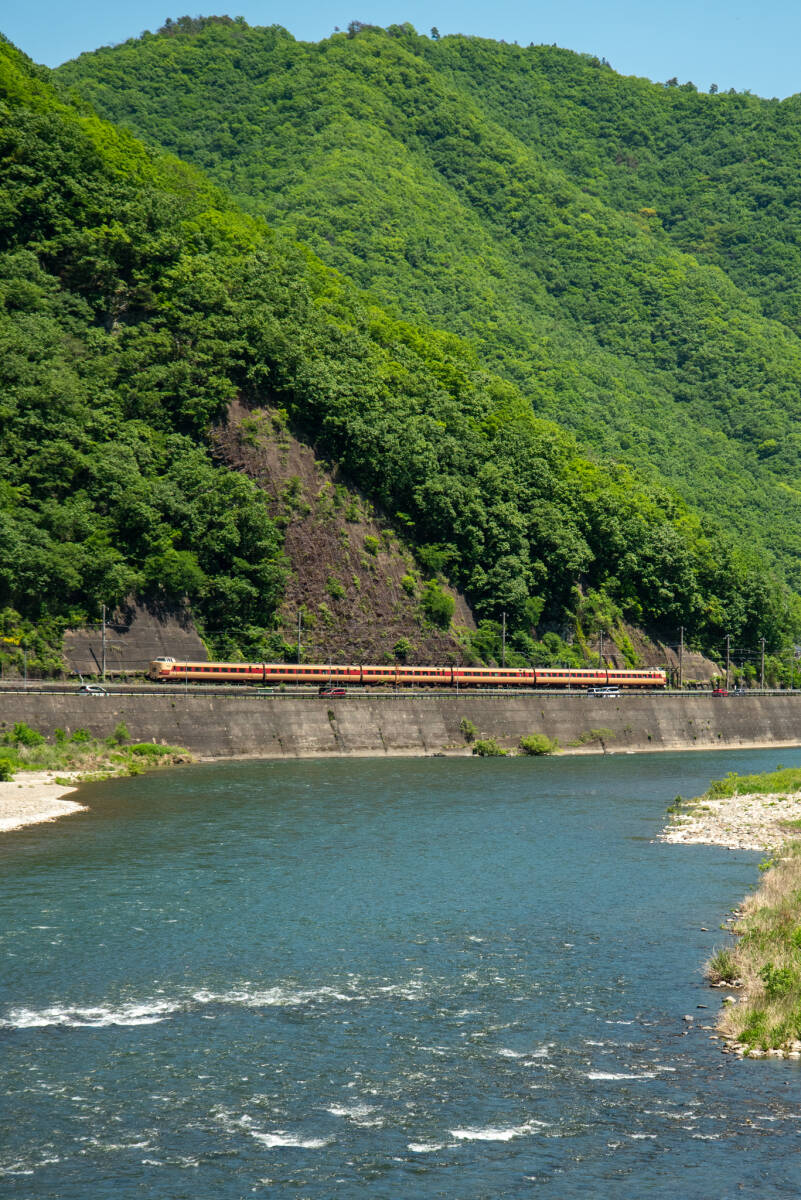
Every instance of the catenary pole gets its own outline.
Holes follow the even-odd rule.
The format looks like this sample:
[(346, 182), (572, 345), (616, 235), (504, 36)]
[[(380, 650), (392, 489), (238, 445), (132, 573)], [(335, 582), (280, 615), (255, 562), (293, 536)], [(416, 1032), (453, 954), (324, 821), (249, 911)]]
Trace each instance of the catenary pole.
[(679, 659), (678, 668), (678, 684), (680, 690), (683, 686), (683, 663), (684, 641), (684, 629), (683, 625), (680, 629)]
[(102, 682), (105, 683), (106, 679), (106, 607), (104, 603), (102, 606), (102, 638), (101, 661), (101, 672)]
[(730, 684), (730, 636), (728, 633), (726, 636), (726, 688), (728, 691)]
[(760, 675), (760, 690), (764, 691), (765, 685), (765, 638), (761, 637), (761, 652)]

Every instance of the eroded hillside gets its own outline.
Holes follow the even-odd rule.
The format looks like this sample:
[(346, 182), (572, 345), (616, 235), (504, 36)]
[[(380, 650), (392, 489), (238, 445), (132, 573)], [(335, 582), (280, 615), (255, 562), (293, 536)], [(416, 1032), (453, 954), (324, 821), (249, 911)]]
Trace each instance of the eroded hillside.
[[(287, 645), (295, 647), (300, 615), (302, 654), (310, 661), (355, 662), (453, 662), (472, 661), (474, 656), (463, 643), (476, 625), (465, 599), (445, 585), (430, 581), (388, 522), (380, 518), (370, 501), (343, 483), (339, 472), (318, 461), (311, 447), (299, 441), (289, 428), (285, 411), (261, 408), (250, 411), (237, 401), (229, 407), (226, 422), (214, 428), (211, 439), (216, 457), (227, 465), (242, 471), (268, 494), (272, 516), (283, 531), (285, 552), (291, 566), (278, 616), (279, 627)], [(425, 606), (432, 589), (452, 599), (453, 611), (446, 603), (439, 617)]]

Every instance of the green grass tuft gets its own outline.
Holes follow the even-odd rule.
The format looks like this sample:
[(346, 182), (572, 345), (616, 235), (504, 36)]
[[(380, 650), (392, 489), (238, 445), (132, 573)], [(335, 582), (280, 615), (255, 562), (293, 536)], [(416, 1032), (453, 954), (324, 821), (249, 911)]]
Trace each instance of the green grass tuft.
[(547, 735), (540, 733), (536, 733), (530, 735), (521, 737), (519, 744), (520, 749), (523, 755), (534, 756), (550, 755), (556, 752), (559, 746), (558, 739), (551, 739)]

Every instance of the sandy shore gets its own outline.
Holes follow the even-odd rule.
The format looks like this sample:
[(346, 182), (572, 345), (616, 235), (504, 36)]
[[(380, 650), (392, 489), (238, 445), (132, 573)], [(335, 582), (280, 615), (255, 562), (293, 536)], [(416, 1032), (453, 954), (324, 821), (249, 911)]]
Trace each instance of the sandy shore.
[(801, 829), (795, 830), (787, 823), (801, 821), (801, 792), (788, 795), (768, 795), (746, 794), (714, 800), (706, 798), (687, 807), (673, 818), (659, 836), (658, 840), (673, 843), (711, 844), (736, 849), (759, 850), (773, 850), (801, 835)]
[[(63, 798), (76, 790), (75, 784), (55, 783), (53, 772), (36, 771), (26, 772), (18, 772), (13, 782), (0, 782), (0, 832), (9, 831), (33, 824), (52, 820), (75, 812), (86, 811), (86, 807), (74, 801)], [(75, 773), (59, 772), (59, 779), (75, 779)]]

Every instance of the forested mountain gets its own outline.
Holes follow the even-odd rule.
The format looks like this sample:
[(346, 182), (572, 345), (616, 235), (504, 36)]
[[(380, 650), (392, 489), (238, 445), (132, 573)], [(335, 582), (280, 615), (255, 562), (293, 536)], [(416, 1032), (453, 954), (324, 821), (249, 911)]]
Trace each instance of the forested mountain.
[[(400, 295), (390, 311), (301, 246), (242, 210), (199, 172), (55, 94), (46, 71), (0, 40), (0, 587), (1, 633), (46, 637), (51, 630), (131, 594), (189, 599), (213, 647), (225, 653), (278, 654), (274, 623), (290, 564), (264, 492), (242, 473), (218, 464), (210, 440), (235, 403), (287, 422), (372, 500), (413, 547), (427, 586), (420, 620), (443, 621), (436, 580), (445, 575), (466, 592), (480, 620), (508, 613), (515, 652), (526, 661), (543, 652), (531, 639), (539, 615), (562, 621), (588, 595), (600, 606), (616, 603), (630, 618), (672, 628), (684, 623), (688, 635), (709, 646), (729, 632), (743, 644), (765, 636), (773, 649), (796, 635), (798, 599), (775, 579), (752, 547), (741, 549), (727, 531), (627, 465), (588, 458), (569, 433), (534, 413), (530, 395), (489, 367), (473, 341), (424, 323), (400, 315)], [(538, 392), (540, 407), (558, 409), (559, 391), (543, 361)]]
[(468, 342), (482, 364), (514, 384), (533, 410), (572, 430), (586, 448), (622, 461), (677, 490), (693, 508), (715, 516), (775, 559), (797, 587), (801, 581), (801, 342), (801, 222), (797, 182), (801, 168), (801, 100), (765, 101), (746, 95), (699, 95), (691, 85), (665, 86), (619, 76), (596, 59), (546, 47), (521, 48), (466, 37), (425, 38), (403, 25), (383, 30), (357, 25), (318, 44), (297, 43), (283, 28), (252, 29), (240, 21), (183, 19), (160, 32), (85, 55), (59, 69), (58, 78), (106, 115), (203, 168), (252, 212), (305, 243), (397, 314), (450, 330)]

